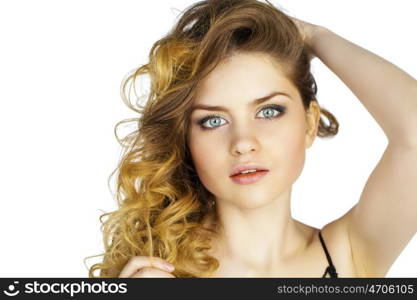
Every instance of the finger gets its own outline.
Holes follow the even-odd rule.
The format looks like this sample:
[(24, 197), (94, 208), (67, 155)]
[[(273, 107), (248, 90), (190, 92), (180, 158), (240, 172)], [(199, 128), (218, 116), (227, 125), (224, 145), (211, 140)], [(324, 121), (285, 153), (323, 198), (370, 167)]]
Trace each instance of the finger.
[(160, 269), (149, 267), (146, 267), (142, 268), (131, 277), (134, 278), (175, 278), (175, 276), (168, 272), (160, 270)]
[(159, 258), (155, 257), (152, 258), (147, 256), (134, 256), (128, 261), (123, 269), (119, 275), (119, 278), (126, 278), (130, 277), (137, 272), (140, 268), (147, 267), (151, 267), (158, 268), (165, 271), (171, 272), (175, 269), (170, 269), (169, 266), (173, 266), (167, 262)]

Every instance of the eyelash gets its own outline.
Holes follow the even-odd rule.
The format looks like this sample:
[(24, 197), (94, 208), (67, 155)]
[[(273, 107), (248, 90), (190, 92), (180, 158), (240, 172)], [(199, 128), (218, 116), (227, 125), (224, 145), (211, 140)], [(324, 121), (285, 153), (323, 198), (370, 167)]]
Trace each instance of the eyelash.
[[(263, 119), (271, 120), (276, 119), (282, 116), (286, 112), (286, 108), (284, 106), (271, 104), (263, 107), (262, 108), (259, 112), (260, 112), (266, 109), (272, 109), (277, 111), (280, 113), (276, 116), (272, 117), (266, 117)], [(211, 114), (197, 121), (197, 123), (203, 131), (204, 130), (214, 130), (221, 126), (210, 127), (206, 127), (202, 125), (213, 118), (222, 118), (222, 117), (218, 115)]]

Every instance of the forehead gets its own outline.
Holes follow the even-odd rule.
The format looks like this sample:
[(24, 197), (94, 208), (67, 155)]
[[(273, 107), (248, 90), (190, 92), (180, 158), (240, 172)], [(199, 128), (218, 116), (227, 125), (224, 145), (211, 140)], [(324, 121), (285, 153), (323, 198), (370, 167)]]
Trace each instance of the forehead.
[(196, 96), (195, 103), (199, 103), (210, 102), (214, 99), (219, 99), (218, 101), (226, 100), (229, 96), (234, 98), (245, 99), (243, 98), (254, 99), (272, 90), (278, 90), (289, 93), (293, 93), (295, 88), (291, 82), (285, 75), (282, 67), (270, 56), (265, 54), (243, 53), (238, 53), (219, 63), (214, 70), (210, 73), (200, 82), (196, 92)]

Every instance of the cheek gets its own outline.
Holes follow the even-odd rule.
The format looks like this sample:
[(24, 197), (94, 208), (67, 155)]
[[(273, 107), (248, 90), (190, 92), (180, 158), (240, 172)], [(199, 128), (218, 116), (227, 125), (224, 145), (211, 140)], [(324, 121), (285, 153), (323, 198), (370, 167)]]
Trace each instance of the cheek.
[(293, 117), (295, 118), (288, 118), (283, 122), (277, 122), (277, 126), (265, 126), (257, 131), (261, 133), (259, 136), (262, 149), (259, 157), (274, 170), (275, 181), (281, 183), (276, 187), (280, 186), (280, 189), (289, 185), (298, 177), (303, 167), (305, 158), (305, 129), (299, 118)]
[(275, 150), (284, 155), (289, 156), (297, 152), (305, 146), (303, 145), (305, 138), (305, 129), (299, 118), (292, 117), (294, 118), (288, 118), (284, 121), (279, 121), (274, 124), (263, 124), (256, 130), (258, 138), (265, 151)]
[(293, 130), (284, 131), (279, 134), (275, 138), (276, 142), (275, 149), (275, 153), (277, 169), (279, 173), (280, 181), (285, 185), (291, 185), (300, 175), (304, 165), (305, 159), (305, 139), (304, 128), (297, 128), (293, 127)]
[(305, 160), (305, 158), (304, 135), (300, 135), (296, 136), (293, 136), (287, 140), (286, 147), (286, 155), (287, 159), (283, 161), (286, 163), (284, 168), (287, 172), (288, 176), (287, 176), (290, 182), (294, 182), (301, 172), (303, 168)]
[(219, 135), (207, 133), (194, 133), (191, 130), (190, 137), (190, 141), (189, 146), (193, 161), (198, 175), (202, 183), (209, 191), (213, 192), (214, 186), (220, 175), (224, 176), (227, 171), (228, 165), (225, 161), (227, 154), (225, 151), (225, 146), (221, 144), (225, 140), (219, 139)]

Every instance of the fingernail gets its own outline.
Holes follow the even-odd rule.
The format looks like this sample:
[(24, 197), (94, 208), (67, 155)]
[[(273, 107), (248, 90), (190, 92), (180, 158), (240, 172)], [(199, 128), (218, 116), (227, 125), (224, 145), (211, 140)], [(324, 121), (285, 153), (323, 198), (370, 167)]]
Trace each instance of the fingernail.
[(164, 262), (165, 267), (170, 271), (173, 271), (175, 268), (173, 265), (167, 262)]

